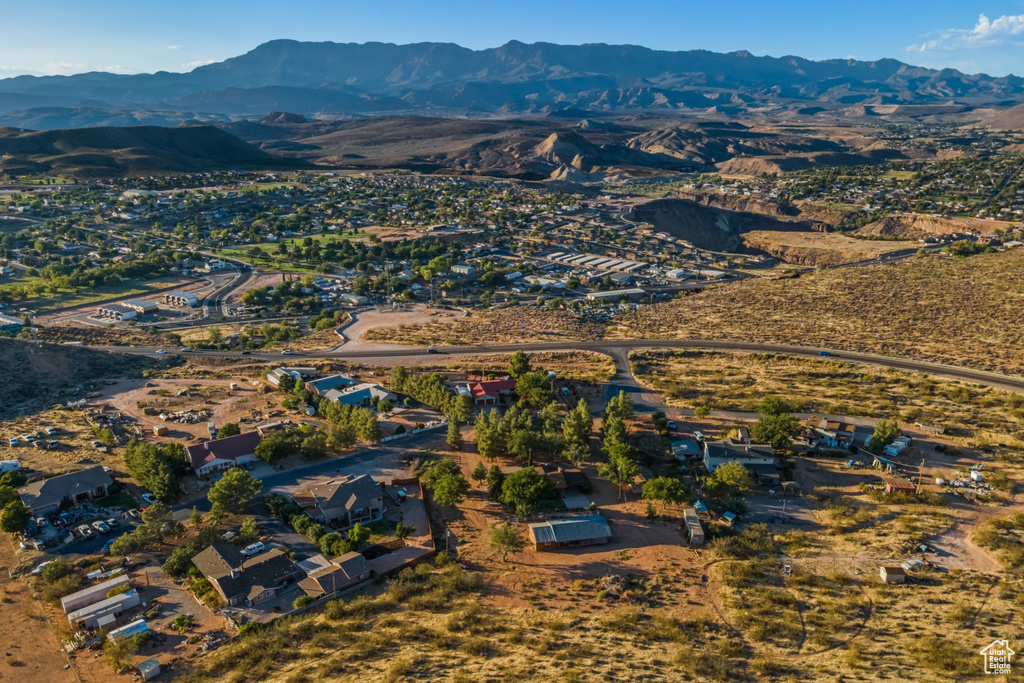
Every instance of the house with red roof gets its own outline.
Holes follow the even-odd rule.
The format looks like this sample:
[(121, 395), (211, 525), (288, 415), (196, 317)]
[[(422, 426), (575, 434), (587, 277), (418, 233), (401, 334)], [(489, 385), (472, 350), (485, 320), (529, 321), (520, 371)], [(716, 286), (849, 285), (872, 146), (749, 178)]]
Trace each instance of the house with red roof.
[(260, 433), (254, 431), (212, 440), (186, 447), (186, 452), (192, 467), (198, 476), (204, 476), (211, 473), (251, 462), (256, 460), (255, 450), (261, 439)]
[(511, 378), (493, 380), (472, 381), (457, 387), (457, 393), (470, 395), (475, 405), (480, 406), (490, 406), (497, 405), (501, 397), (509, 395), (515, 390), (516, 380)]

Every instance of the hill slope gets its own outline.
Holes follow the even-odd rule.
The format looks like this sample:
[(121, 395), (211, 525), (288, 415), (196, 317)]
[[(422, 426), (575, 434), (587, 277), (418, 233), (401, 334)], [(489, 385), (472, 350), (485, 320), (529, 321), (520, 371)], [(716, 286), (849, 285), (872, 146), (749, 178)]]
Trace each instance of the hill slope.
[(776, 280), (754, 279), (708, 289), (699, 294), (648, 307), (616, 319), (617, 327), (609, 331), (613, 337), (728, 338), (855, 350), (997, 370), (1020, 375), (1024, 366), (1024, 327), (1020, 323), (1020, 312), (1024, 302), (1024, 248), (1010, 251), (964, 258), (929, 256), (889, 265), (819, 271), (794, 279)]
[(296, 162), (275, 157), (217, 128), (205, 126), (167, 128), (152, 126), (134, 127), (107, 127), (35, 132), (8, 128), (0, 129), (0, 173), (55, 173), (84, 177), (116, 176), (237, 169), (260, 169), (296, 167)]

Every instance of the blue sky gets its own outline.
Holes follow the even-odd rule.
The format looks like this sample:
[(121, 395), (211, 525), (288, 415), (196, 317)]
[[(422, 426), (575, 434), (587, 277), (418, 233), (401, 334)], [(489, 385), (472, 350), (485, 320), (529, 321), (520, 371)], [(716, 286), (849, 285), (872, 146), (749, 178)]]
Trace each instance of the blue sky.
[(1024, 0), (988, 1), (938, 0), (849, 0), (840, 3), (827, 0), (697, 0), (587, 0), (363, 0), (354, 3), (347, 0), (203, 0), (36, 0), (0, 4), (0, 78), (24, 74), (66, 74), (97, 70), (127, 73), (186, 70), (243, 53), (274, 38), (346, 42), (383, 41), (387, 42), (448, 41), (477, 49), (499, 45), (511, 39), (572, 44), (586, 42), (628, 43), (673, 50), (702, 48), (717, 51), (745, 50), (776, 56), (793, 54), (814, 59), (851, 57), (868, 60), (889, 57), (923, 66), (956, 68), (969, 72), (1024, 75)]

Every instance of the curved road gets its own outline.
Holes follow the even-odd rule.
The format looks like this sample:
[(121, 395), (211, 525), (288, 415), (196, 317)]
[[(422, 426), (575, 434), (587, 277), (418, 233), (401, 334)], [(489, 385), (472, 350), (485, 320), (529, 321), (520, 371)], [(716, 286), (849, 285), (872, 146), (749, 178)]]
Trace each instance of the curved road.
[[(493, 353), (510, 353), (517, 350), (534, 351), (589, 351), (607, 355), (615, 361), (618, 381), (628, 381), (622, 374), (632, 377), (628, 367), (628, 352), (636, 349), (653, 348), (698, 348), (714, 350), (762, 353), (776, 353), (812, 357), (826, 356), (831, 359), (869, 364), (884, 367), (933, 374), (1016, 392), (1024, 392), (1024, 376), (1015, 376), (961, 367), (853, 351), (835, 350), (780, 344), (725, 340), (621, 339), (614, 340), (570, 341), (439, 347), (426, 348), (412, 346), (400, 349), (349, 351), (342, 348), (287, 354), (277, 352), (255, 351), (244, 355), (239, 351), (193, 351), (194, 355), (239, 358), (248, 358), (254, 361), (277, 361), (311, 359), (408, 359), (409, 364), (421, 363), (428, 358), (436, 360), (445, 355), (479, 355)], [(157, 347), (143, 347), (101, 346), (95, 348), (122, 353), (151, 354), (157, 353)]]

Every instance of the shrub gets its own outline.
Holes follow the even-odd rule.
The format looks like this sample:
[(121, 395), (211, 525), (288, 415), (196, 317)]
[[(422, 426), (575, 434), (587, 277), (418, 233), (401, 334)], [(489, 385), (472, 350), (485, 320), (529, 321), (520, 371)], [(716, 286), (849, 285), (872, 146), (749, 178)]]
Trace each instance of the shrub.
[(314, 597), (307, 595), (303, 595), (296, 598), (293, 602), (293, 609), (299, 609), (308, 605), (314, 602)]

